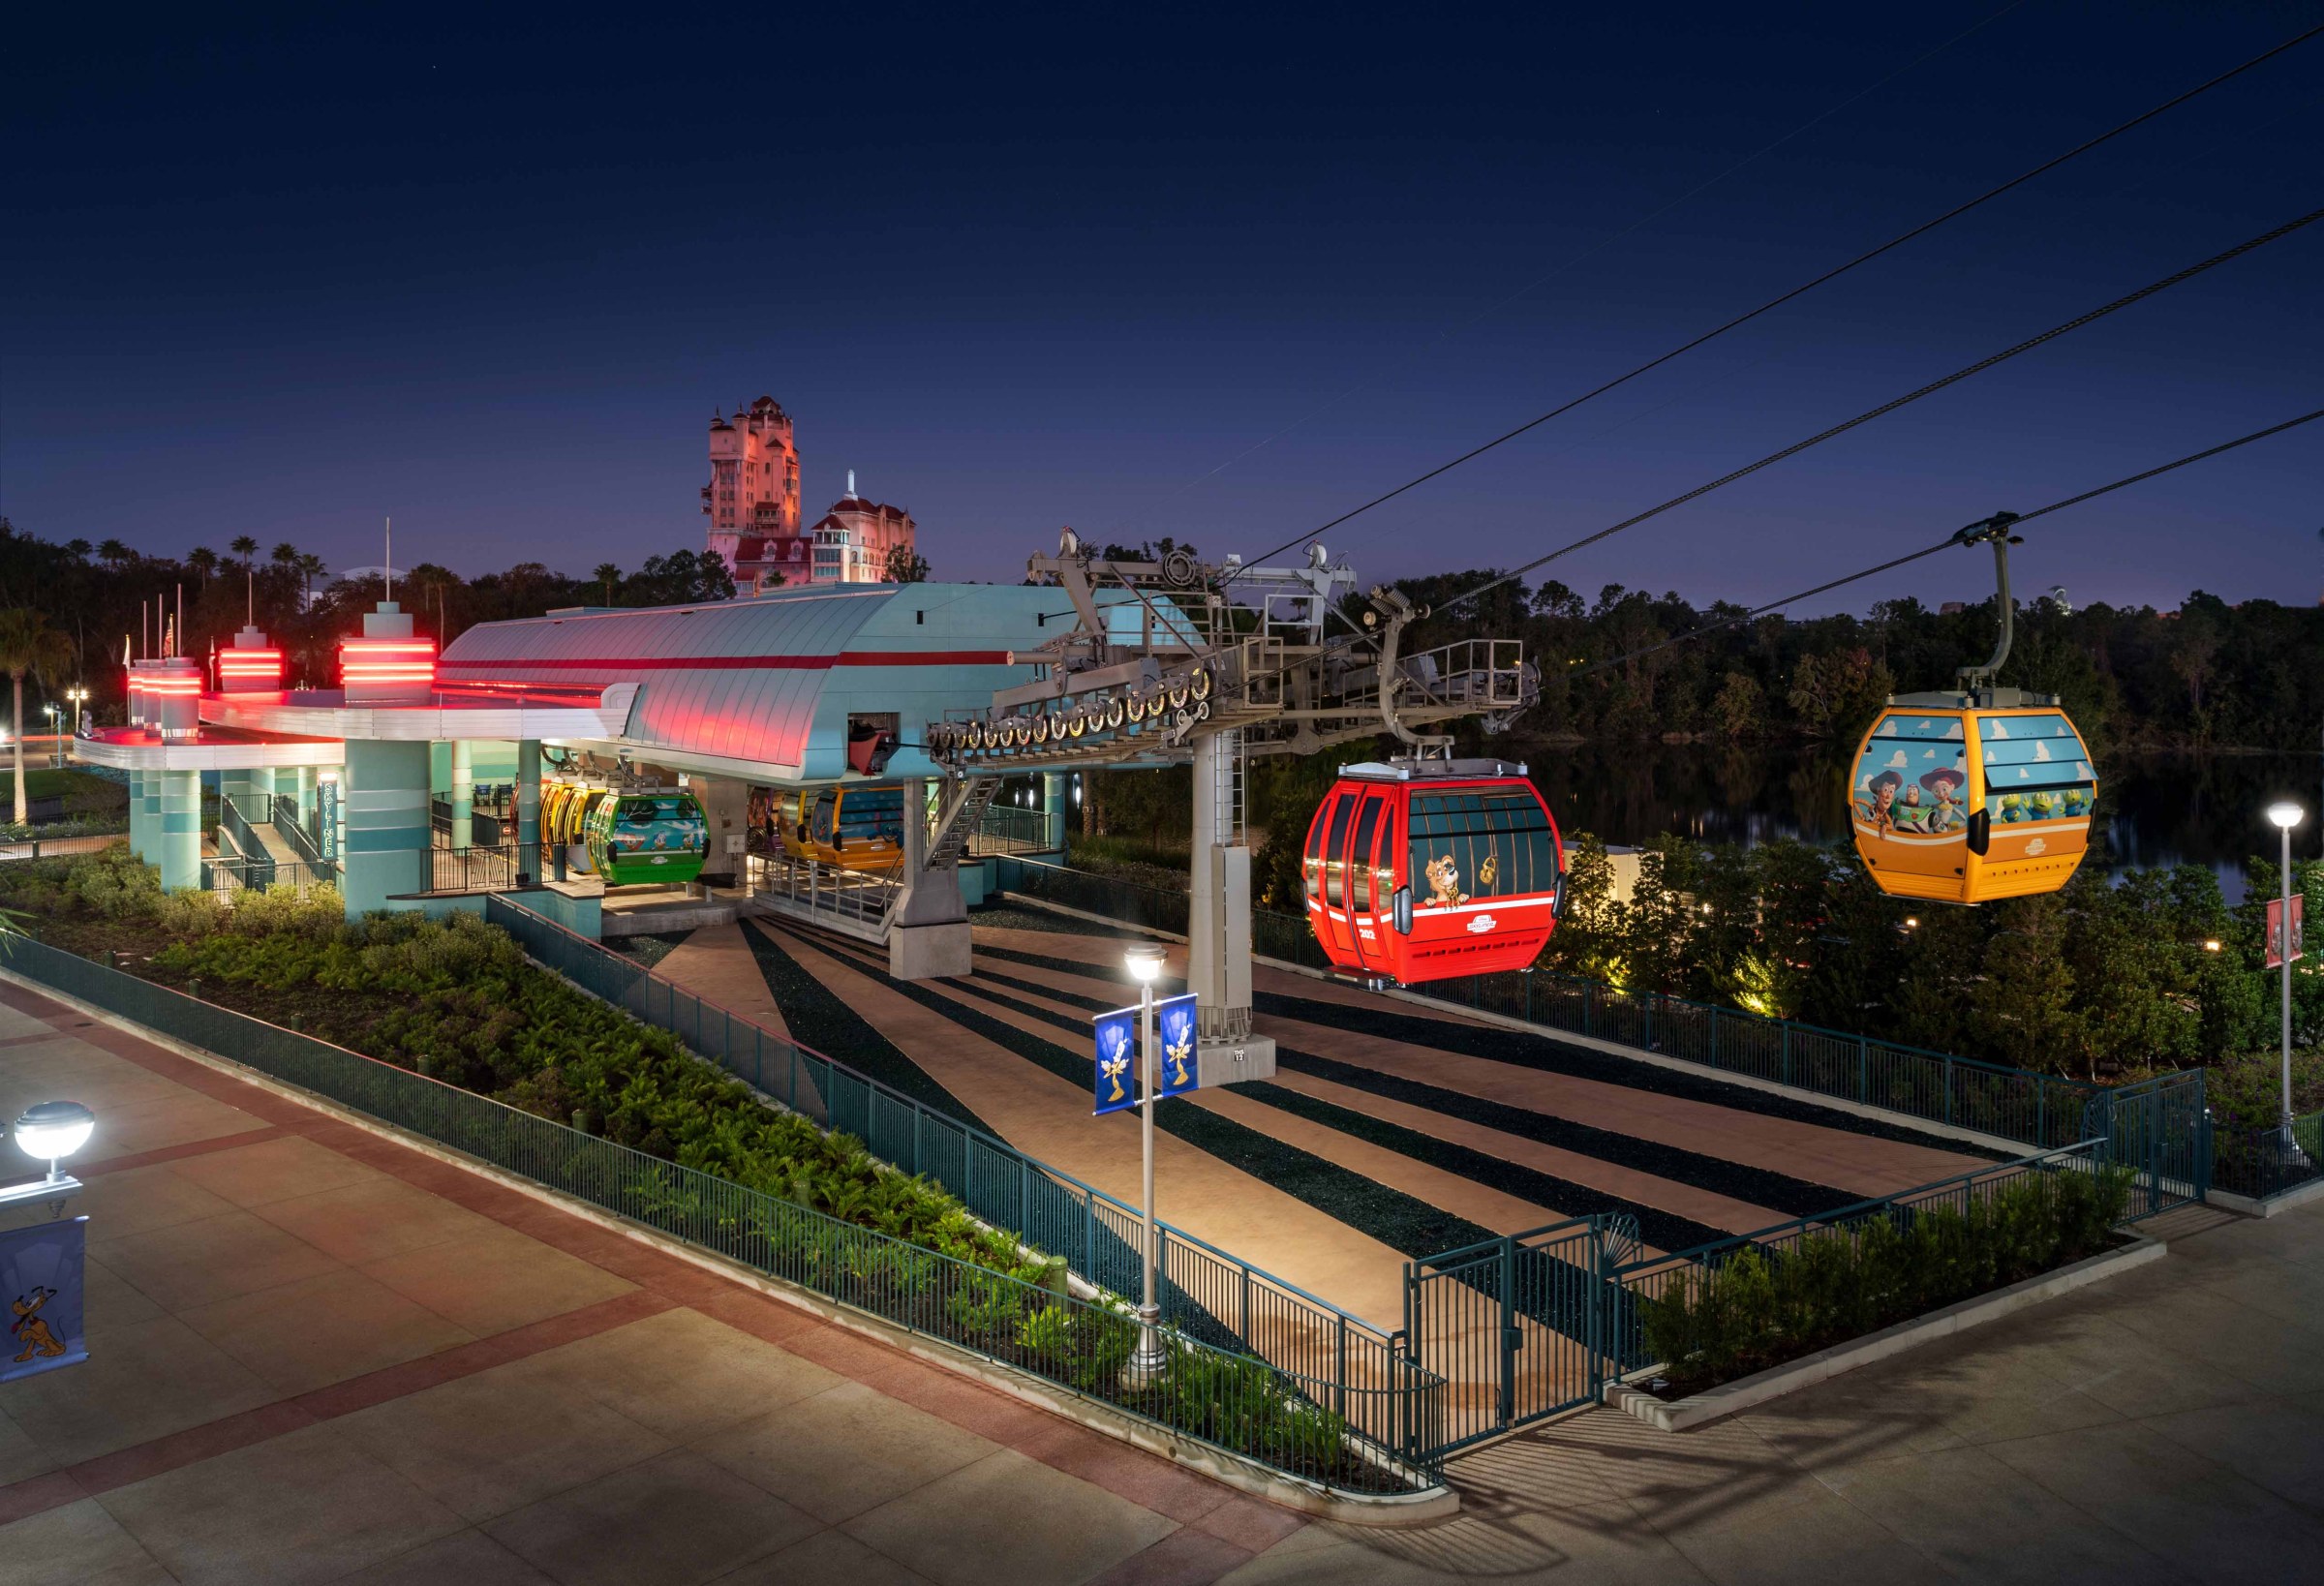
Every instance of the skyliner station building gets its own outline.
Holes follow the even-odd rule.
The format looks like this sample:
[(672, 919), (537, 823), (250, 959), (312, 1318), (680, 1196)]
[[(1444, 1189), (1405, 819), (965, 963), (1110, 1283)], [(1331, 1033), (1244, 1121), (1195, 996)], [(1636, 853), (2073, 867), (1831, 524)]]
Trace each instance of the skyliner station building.
[[(710, 838), (705, 881), (744, 881), (751, 792), (902, 780), (909, 808), (940, 772), (919, 746), (925, 724), (989, 709), (995, 691), (1036, 679), (1034, 649), (1062, 625), (1055, 588), (914, 584), (784, 588), (731, 601), (655, 609), (578, 608), (471, 628), (442, 653), (392, 601), (382, 601), (341, 645), (341, 689), (284, 690), (282, 656), (257, 628), (245, 628), (208, 669), (192, 656), (136, 660), (129, 666), (130, 724), (76, 740), (76, 759), (129, 774), (133, 848), (173, 891), (205, 886), (229, 854), (253, 861), (267, 852), (335, 875), (350, 912), (478, 906), (483, 891), (541, 888), (530, 901), (586, 934), (599, 934), (601, 887), (558, 884), (561, 859), (541, 860), (540, 787), (567, 773), (615, 786), (683, 786), (702, 804)], [(957, 874), (947, 866), (930, 895), (891, 911), (890, 952), (899, 973), (953, 972), (933, 965), (966, 961), (967, 932)], [(217, 853), (203, 853), (204, 775), (220, 791)], [(477, 786), (512, 789), (500, 817), (479, 813)], [(903, 886), (925, 891), (932, 880), (907, 851)], [(1061, 815), (1063, 777), (1048, 778), (1052, 814)]]

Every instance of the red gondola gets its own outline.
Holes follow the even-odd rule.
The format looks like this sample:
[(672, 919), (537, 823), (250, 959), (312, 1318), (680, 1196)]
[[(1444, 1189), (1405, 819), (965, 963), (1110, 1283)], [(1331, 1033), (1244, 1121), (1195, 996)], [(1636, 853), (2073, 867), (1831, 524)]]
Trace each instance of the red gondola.
[(1304, 890), (1311, 927), (1334, 967), (1365, 981), (1410, 985), (1459, 975), (1523, 968), (1538, 957), (1563, 909), (1563, 844), (1547, 807), (1520, 766), (1494, 761), (1398, 761), (1348, 765), (1313, 818), (1303, 854)]

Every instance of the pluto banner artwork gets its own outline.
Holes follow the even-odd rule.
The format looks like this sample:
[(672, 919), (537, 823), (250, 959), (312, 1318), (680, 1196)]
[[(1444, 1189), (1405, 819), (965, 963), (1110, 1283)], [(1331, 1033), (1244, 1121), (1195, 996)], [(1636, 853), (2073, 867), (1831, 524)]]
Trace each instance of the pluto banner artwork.
[(86, 1217), (76, 1217), (0, 1233), (0, 1294), (9, 1296), (11, 1316), (6, 1356), (0, 1358), (0, 1382), (80, 1362), (87, 1357), (83, 1333), (83, 1281)]

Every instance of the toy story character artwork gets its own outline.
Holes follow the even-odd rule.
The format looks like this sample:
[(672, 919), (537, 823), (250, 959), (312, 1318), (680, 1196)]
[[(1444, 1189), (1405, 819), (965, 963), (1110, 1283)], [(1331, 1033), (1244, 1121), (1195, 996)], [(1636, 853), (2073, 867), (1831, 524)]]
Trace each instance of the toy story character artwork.
[(20, 1296), (11, 1304), (14, 1317), (10, 1329), (13, 1336), (22, 1342), (24, 1348), (13, 1357), (17, 1364), (36, 1357), (55, 1357), (67, 1354), (66, 1345), (54, 1336), (47, 1323), (37, 1314), (59, 1292), (53, 1288), (36, 1287), (26, 1296)]
[(1447, 853), (1428, 863), (1423, 869), (1431, 891), (1422, 906), (1449, 907), (1469, 901), (1469, 895), (1459, 891), (1459, 871), (1452, 855)]
[(1935, 804), (1927, 816), (1924, 829), (1935, 835), (1961, 829), (1967, 821), (1962, 809), (1962, 795), (1966, 778), (1959, 770), (1947, 767), (1927, 773), (1919, 778), (1920, 786), (1927, 789)]
[(1857, 804), (1857, 815), (1881, 831), (1893, 830), (1895, 825), (1894, 809), (1897, 793), (1903, 782), (1903, 776), (1893, 769), (1881, 772), (1867, 781)]

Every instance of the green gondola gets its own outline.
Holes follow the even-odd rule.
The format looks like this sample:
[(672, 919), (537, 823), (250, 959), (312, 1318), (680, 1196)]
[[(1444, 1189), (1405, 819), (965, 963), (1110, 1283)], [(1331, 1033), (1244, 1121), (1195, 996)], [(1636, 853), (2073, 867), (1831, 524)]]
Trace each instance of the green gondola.
[(609, 794), (596, 800), (588, 811), (585, 839), (594, 870), (610, 886), (637, 884), (678, 885), (694, 880), (702, 872), (708, 854), (708, 825), (700, 803), (688, 792)]

